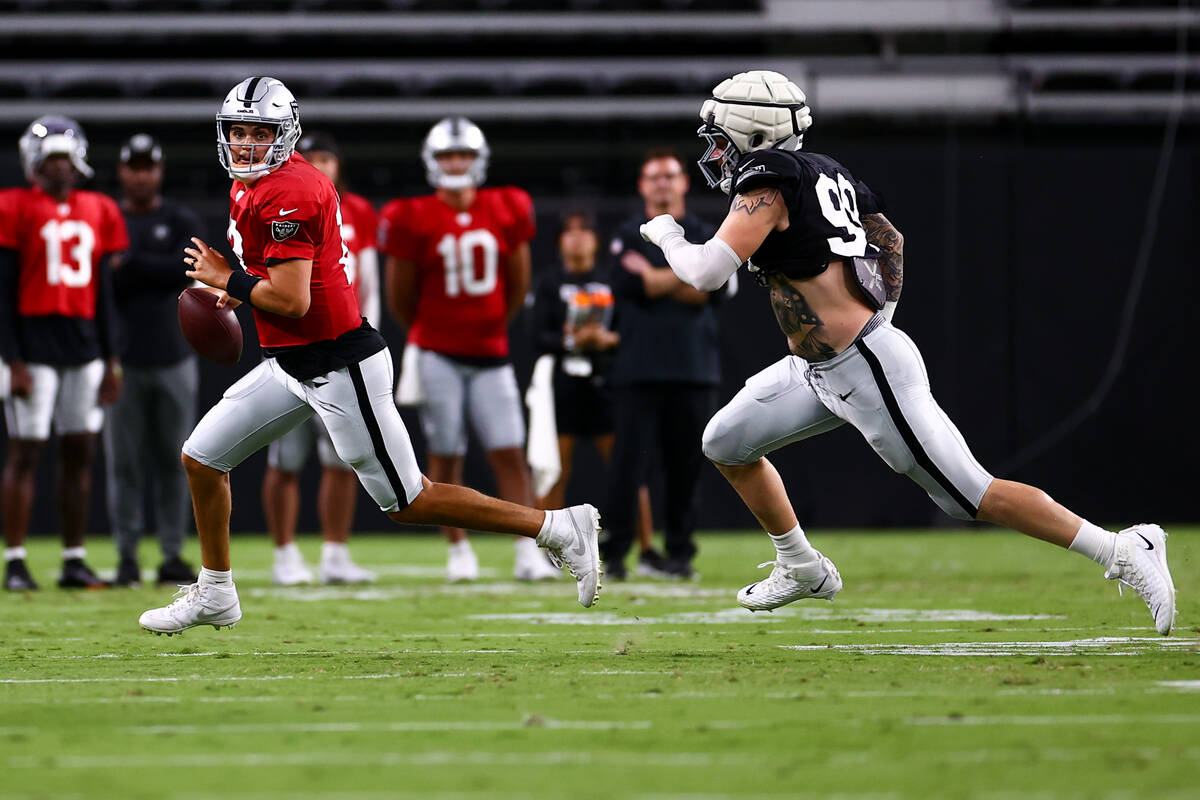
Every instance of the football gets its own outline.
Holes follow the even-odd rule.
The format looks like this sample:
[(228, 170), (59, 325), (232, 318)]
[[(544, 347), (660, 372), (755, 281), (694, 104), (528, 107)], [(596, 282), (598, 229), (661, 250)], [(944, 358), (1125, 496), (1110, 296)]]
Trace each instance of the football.
[(218, 309), (216, 305), (217, 295), (213, 292), (200, 288), (187, 288), (179, 295), (178, 314), (181, 331), (192, 348), (201, 356), (217, 363), (229, 365), (235, 364), (240, 360), (243, 344), (243, 338), (241, 326), (232, 308), (228, 306)]

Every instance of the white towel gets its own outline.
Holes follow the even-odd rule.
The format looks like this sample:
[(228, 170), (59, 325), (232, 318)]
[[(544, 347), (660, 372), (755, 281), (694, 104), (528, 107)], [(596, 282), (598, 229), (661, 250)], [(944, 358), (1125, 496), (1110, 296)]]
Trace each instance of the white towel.
[(394, 395), (394, 401), (397, 406), (413, 406), (422, 404), (425, 400), (419, 374), (419, 361), (422, 350), (412, 342), (408, 342), (403, 352), (401, 363), (401, 369)]
[(555, 364), (555, 356), (546, 353), (537, 360), (525, 398), (529, 413), (529, 431), (527, 443), (527, 460), (531, 470), (535, 494), (539, 497), (545, 496), (558, 480), (562, 472), (562, 464), (558, 446), (553, 383)]

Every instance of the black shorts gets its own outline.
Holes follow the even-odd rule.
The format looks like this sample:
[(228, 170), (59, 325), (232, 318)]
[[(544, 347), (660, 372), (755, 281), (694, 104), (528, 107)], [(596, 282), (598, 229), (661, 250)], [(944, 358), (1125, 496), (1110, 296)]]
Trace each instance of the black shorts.
[(580, 437), (594, 437), (613, 434), (612, 398), (611, 391), (604, 383), (597, 384), (592, 377), (572, 377), (558, 373), (555, 382), (555, 409), (558, 434)]

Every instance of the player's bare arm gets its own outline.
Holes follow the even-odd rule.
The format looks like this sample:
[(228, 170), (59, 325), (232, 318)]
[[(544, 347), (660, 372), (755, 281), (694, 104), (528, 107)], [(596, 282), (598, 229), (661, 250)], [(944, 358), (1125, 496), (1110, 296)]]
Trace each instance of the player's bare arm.
[(515, 248), (510, 255), (507, 262), (506, 303), (506, 312), (508, 321), (512, 321), (524, 306), (525, 297), (528, 293), (531, 279), (531, 256), (529, 244), (525, 242)]
[[(268, 267), (269, 278), (258, 281), (251, 290), (250, 301), (256, 308), (290, 318), (299, 318), (307, 314), (311, 301), (310, 289), (312, 266), (312, 259), (291, 259)], [(186, 248), (184, 262), (191, 268), (184, 274), (211, 287), (225, 291), (233, 271), (224, 256), (196, 237), (192, 237), (195, 248)]]
[(389, 256), (385, 264), (385, 293), (388, 310), (400, 325), (406, 328), (410, 328), (416, 314), (419, 291), (419, 283), (416, 265), (410, 261)]
[(890, 302), (898, 301), (901, 293), (903, 281), (903, 236), (883, 214), (865, 214), (860, 218), (869, 243), (877, 247), (882, 254), (880, 262), (886, 287), (886, 300)]

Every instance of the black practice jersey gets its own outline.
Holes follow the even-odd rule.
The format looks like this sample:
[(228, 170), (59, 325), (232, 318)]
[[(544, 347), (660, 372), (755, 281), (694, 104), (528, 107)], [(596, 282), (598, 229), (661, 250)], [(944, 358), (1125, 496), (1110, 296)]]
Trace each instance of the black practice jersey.
[(885, 211), (883, 200), (836, 161), (828, 156), (812, 153), (768, 149), (752, 152), (741, 159), (734, 176), (731, 197), (766, 187), (779, 189), (788, 210), (790, 224), (786, 230), (771, 232), (749, 261), (765, 274), (780, 273), (787, 277), (801, 279), (821, 274), (831, 260), (868, 255), (867, 235), (860, 221), (861, 214), (881, 213)]

